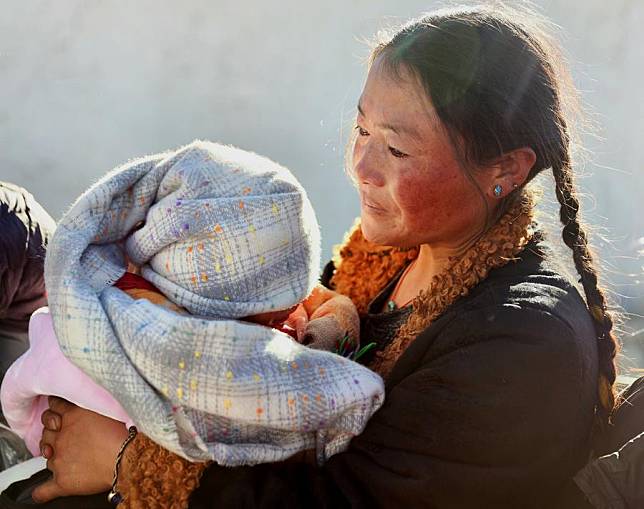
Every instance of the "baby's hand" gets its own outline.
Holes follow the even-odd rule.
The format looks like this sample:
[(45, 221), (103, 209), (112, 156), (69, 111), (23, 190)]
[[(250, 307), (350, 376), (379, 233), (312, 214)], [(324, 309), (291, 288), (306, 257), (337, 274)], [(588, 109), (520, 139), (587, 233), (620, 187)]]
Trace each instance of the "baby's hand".
[(356, 350), (359, 344), (360, 322), (356, 307), (349, 298), (322, 286), (317, 286), (289, 318), (290, 325), (296, 329), (298, 340), (309, 347), (319, 349), (336, 352), (343, 339), (347, 337), (343, 350), (350, 351)]
[(284, 326), (292, 329), (295, 331), (294, 336), (298, 342), (302, 342), (302, 338), (304, 335), (309, 321), (309, 317), (303, 303), (300, 303), (284, 322)]

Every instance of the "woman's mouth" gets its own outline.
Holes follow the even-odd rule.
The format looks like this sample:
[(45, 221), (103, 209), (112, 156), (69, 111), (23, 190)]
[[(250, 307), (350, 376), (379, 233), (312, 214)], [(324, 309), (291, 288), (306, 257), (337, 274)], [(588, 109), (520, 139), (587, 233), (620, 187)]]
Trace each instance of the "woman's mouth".
[(362, 207), (370, 211), (375, 212), (383, 212), (386, 210), (385, 209), (381, 207), (378, 203), (374, 202), (367, 198), (361, 195), (361, 201)]

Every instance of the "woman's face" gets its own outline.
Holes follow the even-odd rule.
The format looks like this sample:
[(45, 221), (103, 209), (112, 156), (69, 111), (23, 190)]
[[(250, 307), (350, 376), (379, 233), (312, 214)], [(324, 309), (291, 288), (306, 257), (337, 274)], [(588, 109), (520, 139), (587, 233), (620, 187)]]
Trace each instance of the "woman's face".
[[(406, 247), (424, 244), (452, 249), (464, 248), (483, 230), (486, 220), (486, 200), (458, 163), (448, 137), (423, 89), (410, 73), (402, 72), (402, 79), (392, 78), (383, 68), (380, 56), (371, 67), (358, 105), (357, 136), (353, 152), (353, 170), (360, 197), (362, 229), (367, 240), (383, 245)], [(474, 176), (481, 190), (494, 185), (486, 181), (485, 172), (480, 171), (481, 176)]]

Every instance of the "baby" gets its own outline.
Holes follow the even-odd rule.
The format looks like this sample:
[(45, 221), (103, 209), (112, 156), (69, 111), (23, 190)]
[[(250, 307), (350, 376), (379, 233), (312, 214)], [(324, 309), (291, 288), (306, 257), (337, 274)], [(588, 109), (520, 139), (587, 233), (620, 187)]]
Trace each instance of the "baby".
[[(110, 173), (81, 196), (60, 223), (47, 253), (46, 278), (50, 307), (34, 313), (30, 326), (31, 349), (8, 371), (0, 393), (5, 417), (36, 454), (42, 428), (39, 417), (46, 406), (45, 395), (56, 395), (129, 425), (134, 425), (160, 445), (192, 461), (214, 460), (228, 466), (281, 460), (301, 451), (315, 448), (319, 462), (344, 449), (383, 402), (383, 381), (368, 369), (333, 353), (348, 335), (357, 346), (358, 316), (349, 299), (315, 286), (319, 262), (319, 231), (313, 210), (301, 186), (289, 171), (265, 158), (232, 147), (196, 141), (179, 150), (134, 161)], [(296, 335), (293, 326), (314, 348), (305, 348), (284, 332)]]

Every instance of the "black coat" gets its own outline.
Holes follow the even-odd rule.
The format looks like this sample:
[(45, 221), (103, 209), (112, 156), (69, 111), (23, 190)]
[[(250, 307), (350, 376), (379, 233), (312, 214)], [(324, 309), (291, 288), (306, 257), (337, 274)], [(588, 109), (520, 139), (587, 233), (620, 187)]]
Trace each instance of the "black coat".
[(387, 384), (386, 403), (372, 418), (363, 433), (353, 440), (348, 450), (331, 458), (324, 467), (317, 468), (304, 464), (274, 464), (234, 468), (212, 465), (204, 474), (200, 485), (191, 498), (190, 509), (233, 508), (387, 507), (476, 508), (550, 507), (550, 500), (588, 458), (590, 433), (597, 393), (598, 365), (595, 331), (586, 307), (576, 288), (548, 260), (541, 250), (532, 245), (520, 255), (520, 259), (490, 273), (468, 296), (458, 301), (421, 333), (398, 360)]

